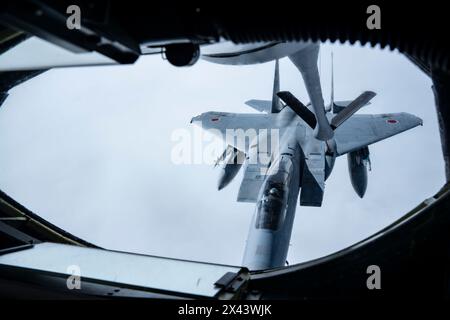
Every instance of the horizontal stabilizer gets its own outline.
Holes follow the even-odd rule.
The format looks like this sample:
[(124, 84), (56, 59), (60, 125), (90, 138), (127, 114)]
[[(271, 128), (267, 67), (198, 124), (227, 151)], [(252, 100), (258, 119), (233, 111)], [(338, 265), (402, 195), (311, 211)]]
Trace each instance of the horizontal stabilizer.
[(270, 113), (272, 109), (272, 101), (266, 100), (261, 100), (253, 99), (245, 102), (245, 104), (260, 112), (263, 112)]
[(279, 66), (279, 61), (277, 58), (275, 65), (274, 82), (273, 87), (272, 100), (272, 104), (271, 113), (277, 113), (281, 111), (282, 110), (282, 106), (277, 95), (277, 94), (280, 90), (280, 85)]
[(362, 107), (368, 103), (368, 102), (377, 94), (371, 91), (365, 91), (348, 105), (346, 108), (341, 111), (331, 120), (331, 124), (330, 124), (333, 129), (333, 130), (340, 126), (343, 123)]
[(277, 93), (278, 97), (288, 106), (313, 129), (315, 128), (317, 122), (314, 113), (310, 111), (307, 107), (296, 98), (293, 94), (288, 91), (282, 91)]

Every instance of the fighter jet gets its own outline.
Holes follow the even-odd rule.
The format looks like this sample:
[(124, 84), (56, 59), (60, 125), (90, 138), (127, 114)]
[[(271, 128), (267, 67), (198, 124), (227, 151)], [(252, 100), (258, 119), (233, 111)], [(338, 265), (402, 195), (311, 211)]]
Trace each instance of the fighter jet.
[(250, 228), (242, 264), (252, 270), (259, 270), (285, 266), (296, 208), (296, 204), (298, 197), (300, 206), (321, 206), (325, 187), (325, 181), (330, 175), (337, 157), (347, 155), (349, 172), (354, 189), (361, 198), (365, 195), (367, 184), (367, 169), (370, 165), (369, 150), (367, 146), (422, 124), (422, 120), (414, 115), (406, 113), (374, 114), (354, 114), (375, 96), (374, 92), (366, 91), (352, 101), (334, 101), (334, 84), (332, 79), (330, 104), (324, 108), (323, 113), (333, 132), (329, 140), (318, 139), (315, 131), (318, 121), (311, 103), (304, 104), (288, 91), (280, 91), (279, 76), (279, 63), (276, 59), (272, 100), (250, 100), (245, 103), (260, 112), (244, 114), (211, 111), (192, 118), (191, 122), (221, 137), (227, 146), (219, 161), (222, 167), (218, 185), (219, 190), (226, 186), (236, 175), (240, 168), (244, 166), (244, 173), (236, 201), (257, 203)]

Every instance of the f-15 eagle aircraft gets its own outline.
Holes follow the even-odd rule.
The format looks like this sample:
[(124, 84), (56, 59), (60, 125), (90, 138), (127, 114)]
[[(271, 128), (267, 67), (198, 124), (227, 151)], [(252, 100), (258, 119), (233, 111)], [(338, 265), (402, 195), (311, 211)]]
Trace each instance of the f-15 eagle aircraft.
[[(317, 138), (314, 132), (317, 122), (313, 107), (309, 104), (305, 105), (289, 92), (279, 90), (279, 64), (277, 59), (275, 66), (275, 72), (272, 101), (250, 100), (245, 103), (262, 113), (241, 114), (221, 112), (207, 112), (193, 118), (191, 122), (220, 136), (228, 146), (220, 158), (222, 168), (218, 186), (219, 190), (226, 186), (236, 175), (243, 164), (244, 175), (237, 198), (240, 202), (256, 202), (256, 208), (247, 240), (243, 261), (243, 265), (252, 270), (259, 270), (284, 266), (286, 261), (298, 197), (301, 206), (321, 206), (324, 192), (325, 180), (329, 177), (337, 157), (347, 154), (349, 171), (353, 187), (361, 199), (365, 194), (367, 183), (367, 168), (370, 163), (368, 146), (372, 144), (422, 124), (422, 119), (407, 113), (375, 114), (354, 114), (362, 107), (368, 104), (376, 94), (370, 91), (366, 91), (352, 101), (334, 101), (334, 88), (332, 79), (331, 102), (325, 109), (325, 115), (333, 131), (332, 138), (324, 141)], [(241, 135), (235, 132), (254, 133)]]

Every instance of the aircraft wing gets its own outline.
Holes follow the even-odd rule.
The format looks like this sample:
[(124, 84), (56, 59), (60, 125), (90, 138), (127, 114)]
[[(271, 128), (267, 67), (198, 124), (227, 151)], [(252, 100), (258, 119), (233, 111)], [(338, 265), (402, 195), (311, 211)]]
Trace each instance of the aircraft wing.
[(407, 113), (396, 113), (392, 114), (386, 114), (370, 115), (362, 114), (354, 115), (351, 117), (335, 130), (335, 138), (338, 155), (342, 155), (382, 140), (422, 124), (422, 119)]
[(270, 129), (270, 115), (264, 114), (242, 114), (219, 112), (207, 112), (191, 119), (191, 123), (193, 123), (221, 138), (228, 144), (247, 154), (251, 143), (263, 129)]

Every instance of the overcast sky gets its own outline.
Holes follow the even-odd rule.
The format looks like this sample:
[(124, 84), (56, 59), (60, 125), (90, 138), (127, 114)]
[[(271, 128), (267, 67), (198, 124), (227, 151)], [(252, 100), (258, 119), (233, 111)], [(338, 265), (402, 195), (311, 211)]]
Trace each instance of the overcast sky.
[[(142, 57), (133, 65), (54, 69), (15, 88), (0, 110), (0, 188), (28, 208), (60, 227), (94, 244), (110, 249), (236, 265), (240, 265), (254, 204), (235, 202), (242, 175), (242, 171), (230, 185), (221, 191), (216, 190), (218, 170), (206, 165), (176, 165), (171, 162), (171, 134), (178, 129), (192, 129), (189, 123), (191, 117), (207, 111), (257, 112), (243, 104), (248, 99), (271, 99), (274, 62), (250, 66), (223, 66), (201, 61), (191, 68), (175, 68), (158, 56)], [(324, 44), (321, 49), (320, 67), (325, 101), (329, 102), (330, 72), (330, 51), (334, 52), (335, 100), (351, 100), (367, 89), (379, 94), (360, 113), (409, 112), (422, 118), (425, 124), (370, 147), (372, 165), (366, 195), (361, 200), (352, 189), (347, 168), (346, 156), (337, 159), (333, 173), (327, 181), (322, 208), (297, 207), (288, 260), (290, 264), (320, 257), (344, 248), (376, 232), (394, 221), (425, 199), (437, 192), (444, 182), (444, 169), (430, 80), (400, 54), (376, 49)], [(280, 61), (281, 89), (291, 91), (304, 102), (309, 102), (299, 73), (287, 58)]]

